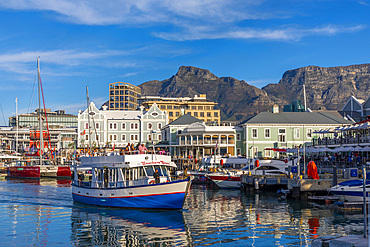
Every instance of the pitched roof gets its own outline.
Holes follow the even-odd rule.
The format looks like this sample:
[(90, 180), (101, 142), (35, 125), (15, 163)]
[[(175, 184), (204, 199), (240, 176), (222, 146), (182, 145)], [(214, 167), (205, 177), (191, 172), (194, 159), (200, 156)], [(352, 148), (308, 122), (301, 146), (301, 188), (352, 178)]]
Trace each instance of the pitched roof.
[(262, 112), (245, 123), (246, 124), (335, 124), (339, 125), (344, 124), (352, 124), (352, 122), (350, 121), (326, 112), (286, 112), (276, 113), (266, 112)]
[(189, 125), (196, 122), (202, 122), (202, 120), (200, 120), (194, 117), (189, 114), (186, 114), (182, 116), (168, 124), (169, 125)]

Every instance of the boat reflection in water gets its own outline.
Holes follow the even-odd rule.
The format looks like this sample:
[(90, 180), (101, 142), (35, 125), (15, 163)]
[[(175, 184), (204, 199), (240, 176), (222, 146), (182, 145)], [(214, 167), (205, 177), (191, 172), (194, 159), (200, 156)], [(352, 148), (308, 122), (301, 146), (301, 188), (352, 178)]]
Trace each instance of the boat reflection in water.
[(182, 211), (176, 211), (144, 210), (94, 207), (88, 207), (84, 206), (78, 207), (79, 203), (75, 203), (75, 207), (72, 209), (71, 222), (71, 245), (82, 246), (86, 245), (91, 246), (119, 246), (123, 245), (130, 246), (159, 245), (164, 246), (168, 245), (173, 246), (173, 245), (186, 246), (190, 245), (188, 233), (186, 232)]

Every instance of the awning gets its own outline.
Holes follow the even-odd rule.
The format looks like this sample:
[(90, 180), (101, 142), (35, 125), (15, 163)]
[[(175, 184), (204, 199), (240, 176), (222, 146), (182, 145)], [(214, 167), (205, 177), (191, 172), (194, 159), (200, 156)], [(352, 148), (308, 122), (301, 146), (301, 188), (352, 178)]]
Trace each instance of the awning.
[(265, 148), (265, 150), (271, 150), (277, 152), (287, 152), (287, 149), (279, 148)]

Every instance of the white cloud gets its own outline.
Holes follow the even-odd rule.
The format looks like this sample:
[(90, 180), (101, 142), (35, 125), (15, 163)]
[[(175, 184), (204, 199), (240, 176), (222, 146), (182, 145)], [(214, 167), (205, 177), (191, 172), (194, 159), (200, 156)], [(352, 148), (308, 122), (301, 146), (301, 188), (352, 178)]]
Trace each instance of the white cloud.
[(360, 25), (352, 27), (345, 27), (339, 26), (330, 25), (322, 27), (308, 29), (289, 27), (273, 29), (268, 29), (234, 28), (234, 30), (229, 30), (223, 31), (215, 30), (205, 27), (197, 27), (190, 30), (185, 28), (182, 32), (174, 33), (169, 33), (165, 32), (157, 33), (152, 34), (163, 39), (169, 40), (180, 41), (192, 40), (213, 39), (256, 39), (267, 40), (290, 41), (295, 41), (299, 40), (303, 37), (313, 35), (333, 35), (339, 33), (349, 32), (353, 32), (361, 30), (365, 28), (365, 26)]
[(0, 2), (0, 7), (8, 9), (23, 10), (28, 10), (51, 11), (59, 14), (64, 21), (81, 24), (92, 25), (137, 24), (168, 23), (180, 23), (179, 19), (197, 19), (205, 21), (229, 22), (250, 19), (255, 19), (264, 14), (258, 14), (251, 7), (261, 4), (264, 0), (185, 0), (181, 1), (165, 0), (111, 0), (107, 1), (95, 0), (9, 0)]

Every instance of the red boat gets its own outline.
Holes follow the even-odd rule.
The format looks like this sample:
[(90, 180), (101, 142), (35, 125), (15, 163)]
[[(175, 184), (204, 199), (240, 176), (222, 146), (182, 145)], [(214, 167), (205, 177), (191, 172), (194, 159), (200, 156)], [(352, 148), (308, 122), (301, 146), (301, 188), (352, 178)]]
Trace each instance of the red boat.
[(71, 178), (71, 171), (69, 166), (57, 165), (52, 164), (48, 161), (44, 161), (44, 164), (41, 165), (36, 163), (39, 160), (32, 160), (34, 161), (26, 160), (22, 160), (20, 161), (16, 161), (15, 165), (8, 167), (8, 176), (14, 178), (67, 178)]

